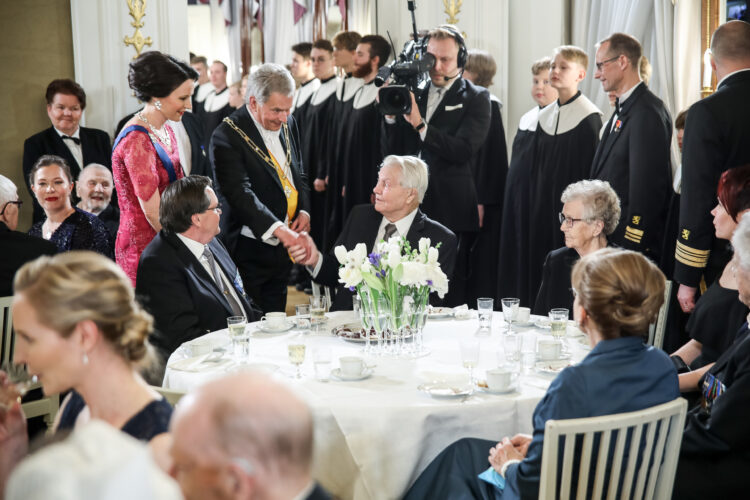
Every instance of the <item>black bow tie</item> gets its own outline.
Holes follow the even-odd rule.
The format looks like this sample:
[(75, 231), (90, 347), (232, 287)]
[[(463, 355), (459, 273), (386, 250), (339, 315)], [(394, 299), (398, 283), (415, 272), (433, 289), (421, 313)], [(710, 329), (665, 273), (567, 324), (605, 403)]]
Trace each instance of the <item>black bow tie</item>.
[(72, 140), (76, 145), (80, 145), (81, 142), (79, 138), (74, 137), (65, 135), (61, 136), (63, 140)]
[(619, 98), (616, 98), (615, 103), (615, 113), (619, 116), (621, 112), (621, 110)]

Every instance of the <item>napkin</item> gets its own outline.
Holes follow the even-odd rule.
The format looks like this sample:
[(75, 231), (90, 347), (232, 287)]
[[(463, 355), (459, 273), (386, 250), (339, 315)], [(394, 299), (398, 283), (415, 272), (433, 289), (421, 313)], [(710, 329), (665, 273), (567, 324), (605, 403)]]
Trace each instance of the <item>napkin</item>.
[(469, 309), (467, 304), (464, 304), (453, 308), (454, 315), (455, 319), (467, 319), (471, 316), (471, 312)]
[(505, 483), (505, 479), (499, 474), (491, 466), (487, 470), (478, 475), (478, 478), (486, 482), (491, 484), (500, 490), (504, 490)]

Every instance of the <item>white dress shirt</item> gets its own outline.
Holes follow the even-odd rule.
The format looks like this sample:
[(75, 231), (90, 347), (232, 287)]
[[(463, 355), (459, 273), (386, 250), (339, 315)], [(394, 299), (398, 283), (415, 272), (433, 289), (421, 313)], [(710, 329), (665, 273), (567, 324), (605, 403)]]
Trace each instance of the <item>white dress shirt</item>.
[(181, 165), (185, 176), (190, 176), (191, 168), (192, 157), (191, 159), (192, 150), (190, 140), (184, 125), (182, 121), (177, 121), (167, 120), (174, 133), (177, 141), (178, 151)]
[[(204, 250), (206, 246), (181, 234), (177, 234), (177, 236), (185, 245), (188, 249), (196, 258), (214, 281), (214, 273), (210, 266), (208, 261), (204, 256)], [(219, 265), (215, 255), (213, 259), (217, 261), (217, 267), (226, 288), (232, 295), (237, 304), (239, 304), (242, 308), (242, 303), (238, 296), (235, 288), (233, 282), (228, 279), (220, 265)]]
[[(644, 82), (640, 81), (628, 90), (618, 97), (619, 103), (620, 109), (623, 104), (632, 94), (637, 87)], [(613, 114), (614, 118), (611, 125), (610, 132), (611, 132), (615, 125), (619, 117), (617, 112), (617, 108), (615, 108), (615, 112)]]
[[(83, 164), (82, 147), (80, 144), (76, 144), (75, 141), (70, 140), (62, 139), (63, 143), (67, 146), (71, 153), (81, 169), (82, 169), (86, 166)], [(74, 133), (69, 136), (80, 140), (80, 127), (78, 127)], [(58, 129), (53, 127), (58, 134), (61, 138), (69, 135), (64, 133)]]

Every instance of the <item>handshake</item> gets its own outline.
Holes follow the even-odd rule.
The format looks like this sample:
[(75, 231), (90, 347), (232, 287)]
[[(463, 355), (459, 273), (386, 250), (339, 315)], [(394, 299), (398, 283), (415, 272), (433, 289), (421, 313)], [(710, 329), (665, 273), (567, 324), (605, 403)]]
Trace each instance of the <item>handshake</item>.
[(309, 222), (305, 223), (304, 219), (308, 219), (305, 214), (301, 214), (295, 220), (291, 227), (281, 226), (274, 231), (273, 235), (278, 238), (287, 250), (291, 259), (298, 264), (308, 266), (315, 266), (319, 258), (319, 252), (314, 242), (307, 232), (309, 229)]

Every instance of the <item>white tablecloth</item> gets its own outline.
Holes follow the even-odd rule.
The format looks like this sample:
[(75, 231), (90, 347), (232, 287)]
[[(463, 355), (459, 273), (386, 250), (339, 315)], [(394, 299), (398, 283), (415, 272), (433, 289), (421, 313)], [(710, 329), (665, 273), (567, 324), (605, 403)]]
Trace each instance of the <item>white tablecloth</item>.
[[(271, 363), (279, 367), (278, 375), (290, 383), (311, 406), (315, 421), (315, 462), (313, 474), (330, 492), (344, 499), (399, 499), (418, 475), (443, 448), (461, 437), (475, 437), (498, 440), (519, 432), (531, 432), (533, 411), (553, 377), (539, 374), (521, 376), (519, 391), (504, 395), (495, 395), (478, 392), (466, 399), (435, 399), (417, 390), (417, 385), (441, 377), (469, 377), (461, 365), (459, 340), (474, 336), (478, 326), (477, 319), (429, 321), (424, 331), (425, 345), (432, 351), (429, 356), (413, 360), (384, 357), (367, 358), (367, 364), (375, 365), (373, 377), (358, 382), (320, 382), (314, 379), (312, 352), (316, 347), (329, 347), (333, 354), (332, 368), (337, 368), (339, 356), (361, 354), (362, 346), (333, 337), (329, 332), (333, 326), (354, 320), (352, 313), (328, 313), (330, 320), (323, 331), (304, 335), (295, 330), (279, 334), (266, 334), (256, 330), (251, 340), (250, 364)], [(230, 370), (237, 369), (237, 365), (205, 363), (195, 372), (167, 368), (163, 387), (187, 391)], [(482, 380), (485, 370), (497, 366), (498, 350), (502, 350), (501, 337), (505, 327), (500, 313), (494, 313), (492, 335), (480, 337), (480, 363), (474, 374)], [(295, 371), (288, 361), (287, 344), (300, 340), (307, 344), (306, 358), (302, 368), (305, 378), (299, 381), (288, 377)], [(171, 356), (168, 365), (189, 356), (183, 345)], [(576, 341), (570, 340), (573, 358), (582, 358), (585, 354)], [(541, 329), (519, 329), (523, 336), (540, 336), (546, 334)], [(227, 339), (227, 330), (209, 333), (208, 338)]]

